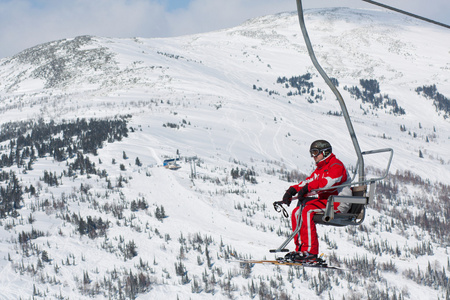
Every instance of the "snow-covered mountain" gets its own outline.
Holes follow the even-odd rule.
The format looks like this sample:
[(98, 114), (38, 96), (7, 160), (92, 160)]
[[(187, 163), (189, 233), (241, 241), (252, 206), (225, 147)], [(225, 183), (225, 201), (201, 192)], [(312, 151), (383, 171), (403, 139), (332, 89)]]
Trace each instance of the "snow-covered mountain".
[[(24, 192), (0, 221), (0, 299), (82, 299), (86, 298), (193, 299), (226, 298), (295, 299), (447, 299), (450, 292), (449, 230), (450, 138), (449, 114), (450, 42), (448, 30), (397, 15), (375, 10), (335, 9), (307, 10), (306, 23), (318, 60), (343, 94), (362, 150), (393, 148), (395, 153), (389, 178), (377, 187), (377, 194), (363, 226), (340, 228), (320, 226), (321, 250), (328, 255), (329, 261), (350, 271), (325, 271), (267, 266), (244, 267), (232, 261), (233, 257), (274, 258), (267, 250), (278, 247), (289, 232), (289, 221), (274, 211), (271, 202), (279, 200), (288, 187), (314, 169), (307, 150), (312, 141), (320, 138), (330, 140), (335, 154), (351, 169), (357, 161), (338, 102), (312, 66), (299, 29), (296, 12), (255, 18), (237, 27), (203, 34), (164, 39), (79, 37), (42, 44), (0, 61), (0, 94), (2, 171), (3, 205), (16, 177)], [(375, 176), (386, 164), (386, 156), (367, 159), (368, 172)], [(28, 154), (27, 134), (31, 140), (39, 138), (38, 156)], [(178, 157), (179, 170), (164, 169), (163, 160)], [(82, 141), (74, 152), (63, 144), (55, 148), (43, 147), (61, 141), (68, 143)], [(100, 135), (104, 128), (111, 125), (116, 134)], [(126, 133), (119, 131), (124, 121), (129, 129)], [(115, 119), (114, 125), (101, 122)]]

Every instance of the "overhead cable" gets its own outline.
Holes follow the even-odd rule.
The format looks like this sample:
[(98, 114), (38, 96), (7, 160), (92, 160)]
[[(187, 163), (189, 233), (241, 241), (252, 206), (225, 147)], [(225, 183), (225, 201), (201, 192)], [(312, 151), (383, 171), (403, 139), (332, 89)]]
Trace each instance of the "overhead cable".
[(374, 1), (368, 0), (362, 0), (362, 1), (375, 5), (391, 10), (419, 19), (430, 23), (450, 29), (450, 25), (438, 22), (434, 20), (423, 17), (403, 10)]

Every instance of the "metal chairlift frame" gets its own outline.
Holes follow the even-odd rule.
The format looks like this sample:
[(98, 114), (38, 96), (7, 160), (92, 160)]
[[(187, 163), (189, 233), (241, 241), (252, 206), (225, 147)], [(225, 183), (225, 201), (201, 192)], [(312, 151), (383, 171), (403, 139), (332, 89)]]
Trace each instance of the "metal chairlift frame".
[[(354, 130), (344, 101), (342, 96), (318, 62), (315, 56), (306, 28), (305, 24), (302, 4), (301, 0), (296, 0), (300, 26), (312, 63), (338, 99), (352, 142), (358, 159), (354, 173), (350, 183), (332, 187), (332, 189), (344, 187), (348, 186), (352, 187), (352, 196), (347, 196), (333, 195), (328, 198), (326, 207), (323, 214), (317, 214), (312, 218), (316, 224), (336, 226), (359, 225), (364, 221), (365, 217), (366, 207), (373, 200), (376, 182), (384, 179), (388, 175), (393, 155), (393, 148), (388, 148), (373, 150), (362, 152), (360, 147)], [(364, 167), (364, 155), (376, 154), (390, 152), (388, 162), (384, 173), (381, 177), (366, 179)], [(297, 226), (296, 230), (291, 234), (281, 246), (276, 249), (270, 250), (270, 252), (285, 252), (289, 251), (285, 248), (288, 244), (300, 230), (300, 226)], [(349, 212), (334, 214), (334, 202), (342, 202), (351, 204)], [(300, 224), (301, 213), (299, 213), (299, 217), (297, 224)], [(331, 189), (329, 188), (316, 189), (316, 191)], [(356, 174), (360, 176), (355, 183)], [(306, 200), (301, 198), (299, 202)], [(369, 189), (366, 188), (369, 184)]]

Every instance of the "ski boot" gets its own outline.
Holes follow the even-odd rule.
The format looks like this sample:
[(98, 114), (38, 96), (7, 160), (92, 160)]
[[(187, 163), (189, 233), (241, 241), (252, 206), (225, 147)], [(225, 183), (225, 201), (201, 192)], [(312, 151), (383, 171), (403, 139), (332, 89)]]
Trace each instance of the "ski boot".
[(305, 251), (306, 252), (291, 252), (287, 254), (286, 254), (284, 258), (281, 257), (276, 260), (281, 261), (295, 263), (306, 265), (313, 265), (328, 266), (323, 258), (323, 253), (319, 256), (315, 254), (311, 254)]

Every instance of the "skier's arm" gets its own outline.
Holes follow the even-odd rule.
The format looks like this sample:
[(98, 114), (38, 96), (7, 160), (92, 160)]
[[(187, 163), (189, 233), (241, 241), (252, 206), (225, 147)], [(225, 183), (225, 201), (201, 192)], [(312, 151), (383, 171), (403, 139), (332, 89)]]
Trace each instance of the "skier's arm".
[(307, 193), (308, 193), (308, 184), (305, 184), (299, 191), (294, 187), (296, 186), (291, 186), (285, 193), (282, 201), (283, 203), (288, 205), (289, 206), (292, 200), (292, 197), (296, 195), (298, 192), (298, 196), (299, 198), (303, 196)]

